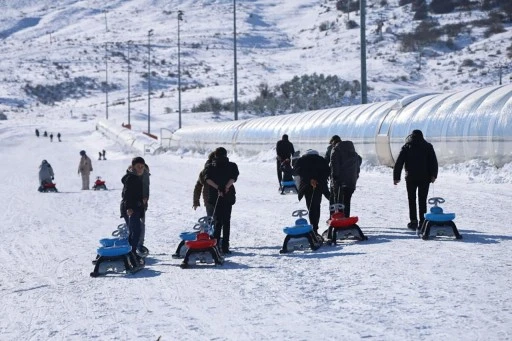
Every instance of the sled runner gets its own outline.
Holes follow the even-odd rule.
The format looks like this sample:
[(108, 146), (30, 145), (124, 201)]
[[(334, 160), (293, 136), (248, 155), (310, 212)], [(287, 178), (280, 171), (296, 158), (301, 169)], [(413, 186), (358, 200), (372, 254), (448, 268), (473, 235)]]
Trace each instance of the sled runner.
[(205, 228), (210, 236), (213, 236), (213, 217), (204, 216), (198, 219), (198, 223), (194, 224), (193, 231), (187, 231), (181, 232), (179, 236), (181, 240), (175, 252), (171, 257), (176, 259), (180, 258), (184, 258), (186, 253), (188, 249), (185, 243), (187, 241), (192, 241), (196, 240), (198, 234), (200, 233), (201, 227)]
[(446, 202), (442, 197), (434, 197), (433, 198), (429, 198), (428, 203), (435, 206), (430, 207), (430, 212), (424, 215), (425, 219), (422, 225), (418, 230), (418, 234), (423, 240), (427, 240), (432, 237), (443, 236), (453, 236), (457, 239), (462, 239), (454, 222), (455, 217), (455, 213), (444, 213), (442, 208), (437, 205)]
[(289, 227), (285, 227), (282, 231), (286, 234), (280, 254), (283, 254), (292, 251), (306, 248), (307, 245), (314, 251), (321, 247), (323, 240), (316, 235), (312, 227), (303, 216), (308, 214), (308, 210), (297, 210), (292, 212), (292, 217), (300, 217), (295, 220), (295, 225)]
[[(209, 264), (213, 263), (216, 265), (222, 265), (224, 262), (224, 258), (222, 257), (217, 244), (217, 240), (210, 235), (213, 234), (213, 229), (212, 225), (213, 219), (212, 217), (202, 217), (194, 227), (194, 229), (198, 229), (198, 232), (181, 234), (182, 241), (179, 246), (174, 256), (179, 255), (186, 249), (184, 259), (180, 266), (183, 269), (187, 268), (198, 263), (203, 264)], [(195, 239), (191, 239), (194, 235)], [(184, 238), (189, 240), (182, 239)]]
[(117, 238), (104, 238), (99, 241), (101, 246), (97, 250), (97, 256), (93, 263), (95, 265), (94, 270), (90, 274), (91, 277), (97, 277), (106, 273), (100, 273), (100, 268), (101, 264), (105, 264), (110, 267), (117, 273), (119, 269), (117, 267), (119, 263), (123, 264), (126, 273), (134, 273), (140, 270), (144, 267), (144, 262), (143, 258), (133, 253), (128, 241), (128, 227), (124, 224), (120, 224), (117, 229), (111, 234)]
[(357, 224), (358, 220), (358, 216), (350, 217), (345, 217), (343, 211), (345, 205), (338, 203), (330, 206), (330, 210), (333, 212), (329, 221), (329, 227), (322, 235), (327, 241), (328, 245), (336, 244), (337, 240), (355, 239), (356, 240), (363, 241), (368, 239)]
[(101, 177), (98, 176), (96, 179), (92, 188), (94, 189), (92, 190), (108, 190), (107, 188), (104, 180), (101, 180)]
[(58, 192), (57, 187), (56, 189), (56, 184), (52, 182), (43, 182), (39, 188), (38, 189), (39, 192), (45, 193), (54, 192), (54, 193)]

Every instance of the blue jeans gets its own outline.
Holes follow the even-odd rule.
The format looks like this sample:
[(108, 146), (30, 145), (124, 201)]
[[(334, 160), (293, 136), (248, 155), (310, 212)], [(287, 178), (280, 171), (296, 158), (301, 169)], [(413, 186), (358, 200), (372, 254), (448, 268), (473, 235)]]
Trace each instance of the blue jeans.
[(132, 251), (136, 251), (139, 241), (141, 237), (141, 216), (142, 216), (141, 212), (135, 211), (134, 211), (132, 215), (130, 217), (126, 216), (124, 217), (126, 222), (128, 226), (129, 234), (129, 243), (132, 247)]

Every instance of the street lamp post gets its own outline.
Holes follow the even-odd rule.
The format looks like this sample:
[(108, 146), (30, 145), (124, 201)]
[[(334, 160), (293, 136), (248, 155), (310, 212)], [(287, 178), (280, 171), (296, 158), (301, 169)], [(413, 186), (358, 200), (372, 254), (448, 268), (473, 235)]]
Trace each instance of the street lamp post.
[(151, 62), (150, 53), (150, 38), (153, 33), (153, 29), (148, 30), (148, 129), (147, 133), (150, 134), (150, 101), (151, 81), (151, 70), (150, 66)]
[(127, 42), (127, 55), (128, 67), (127, 74), (128, 86), (127, 84), (128, 97), (127, 101), (128, 107), (128, 126), (131, 130), (131, 121), (130, 123), (131, 117), (131, 106), (130, 87), (130, 79), (131, 65), (130, 54), (131, 44), (134, 42), (132, 41), (131, 40)]
[(108, 42), (105, 42), (105, 84), (106, 104), (105, 102), (106, 108), (106, 118), (108, 121), (108, 54), (107, 56), (108, 48)]
[(234, 34), (233, 39), (234, 37), (234, 120), (238, 120), (238, 110), (237, 89), (237, 48), (236, 27), (236, 0), (233, 0), (233, 11), (234, 17), (233, 21), (234, 29)]
[(181, 106), (181, 74), (180, 53), (180, 23), (183, 19), (183, 11), (179, 10), (178, 13), (178, 104), (179, 120), (179, 124), (178, 126), (180, 130), (182, 126), (182, 118), (181, 113), (182, 115)]

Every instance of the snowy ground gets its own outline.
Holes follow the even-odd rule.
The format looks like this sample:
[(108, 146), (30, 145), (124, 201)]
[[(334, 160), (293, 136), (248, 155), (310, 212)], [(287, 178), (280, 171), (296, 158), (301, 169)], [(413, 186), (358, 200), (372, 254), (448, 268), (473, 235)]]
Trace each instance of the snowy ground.
[[(36, 119), (0, 123), (0, 151), (5, 164), (0, 170), (4, 183), (0, 190), (4, 205), (3, 246), (0, 251), (4, 264), (0, 271), (0, 335), (2, 340), (158, 340), (249, 340), (508, 340), (512, 338), (511, 287), (512, 245), (508, 211), (512, 206), (512, 172), (502, 173), (496, 184), (482, 176), (470, 177), (455, 169), (442, 171), (430, 195), (445, 197), (444, 210), (457, 213), (456, 223), (464, 238), (461, 242), (450, 239), (423, 241), (405, 228), (407, 217), (405, 184), (393, 187), (391, 169), (365, 167), (353, 198), (353, 214), (360, 216), (360, 225), (369, 238), (366, 242), (348, 243), (335, 247), (324, 246), (315, 252), (278, 253), (284, 238), (282, 228), (293, 223), (292, 210), (307, 208), (294, 195), (278, 195), (274, 163), (269, 156), (251, 160), (231, 155), (241, 171), (236, 185), (238, 196), (232, 219), (232, 254), (223, 266), (180, 269), (180, 261), (170, 258), (179, 242), (178, 233), (191, 229), (204, 210), (192, 210), (192, 190), (206, 157), (198, 155), (182, 157), (172, 153), (145, 157), (151, 168), (151, 195), (147, 221), (146, 243), (152, 252), (145, 269), (134, 275), (111, 275), (99, 278), (89, 277), (99, 239), (110, 235), (119, 223), (120, 179), (133, 155), (95, 131), (94, 122), (65, 118), (55, 121)], [(81, 191), (77, 169), (80, 149), (85, 149), (93, 160), (94, 174), (104, 177), (110, 190), (106, 192)], [(37, 169), (42, 159), (47, 159), (53, 166), (59, 194), (41, 194), (37, 192)], [(34, 128), (63, 132), (63, 142), (59, 143), (34, 135)], [(107, 149), (107, 161), (94, 160), (100, 149)], [(326, 219), (327, 205), (324, 199), (322, 221)]]

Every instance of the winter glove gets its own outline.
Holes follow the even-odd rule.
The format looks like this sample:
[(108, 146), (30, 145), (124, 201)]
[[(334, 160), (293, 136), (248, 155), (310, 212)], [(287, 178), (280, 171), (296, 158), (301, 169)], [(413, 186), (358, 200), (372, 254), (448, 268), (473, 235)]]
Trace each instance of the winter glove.
[(310, 181), (310, 185), (314, 188), (316, 188), (318, 183), (319, 182), (315, 179), (311, 179)]

